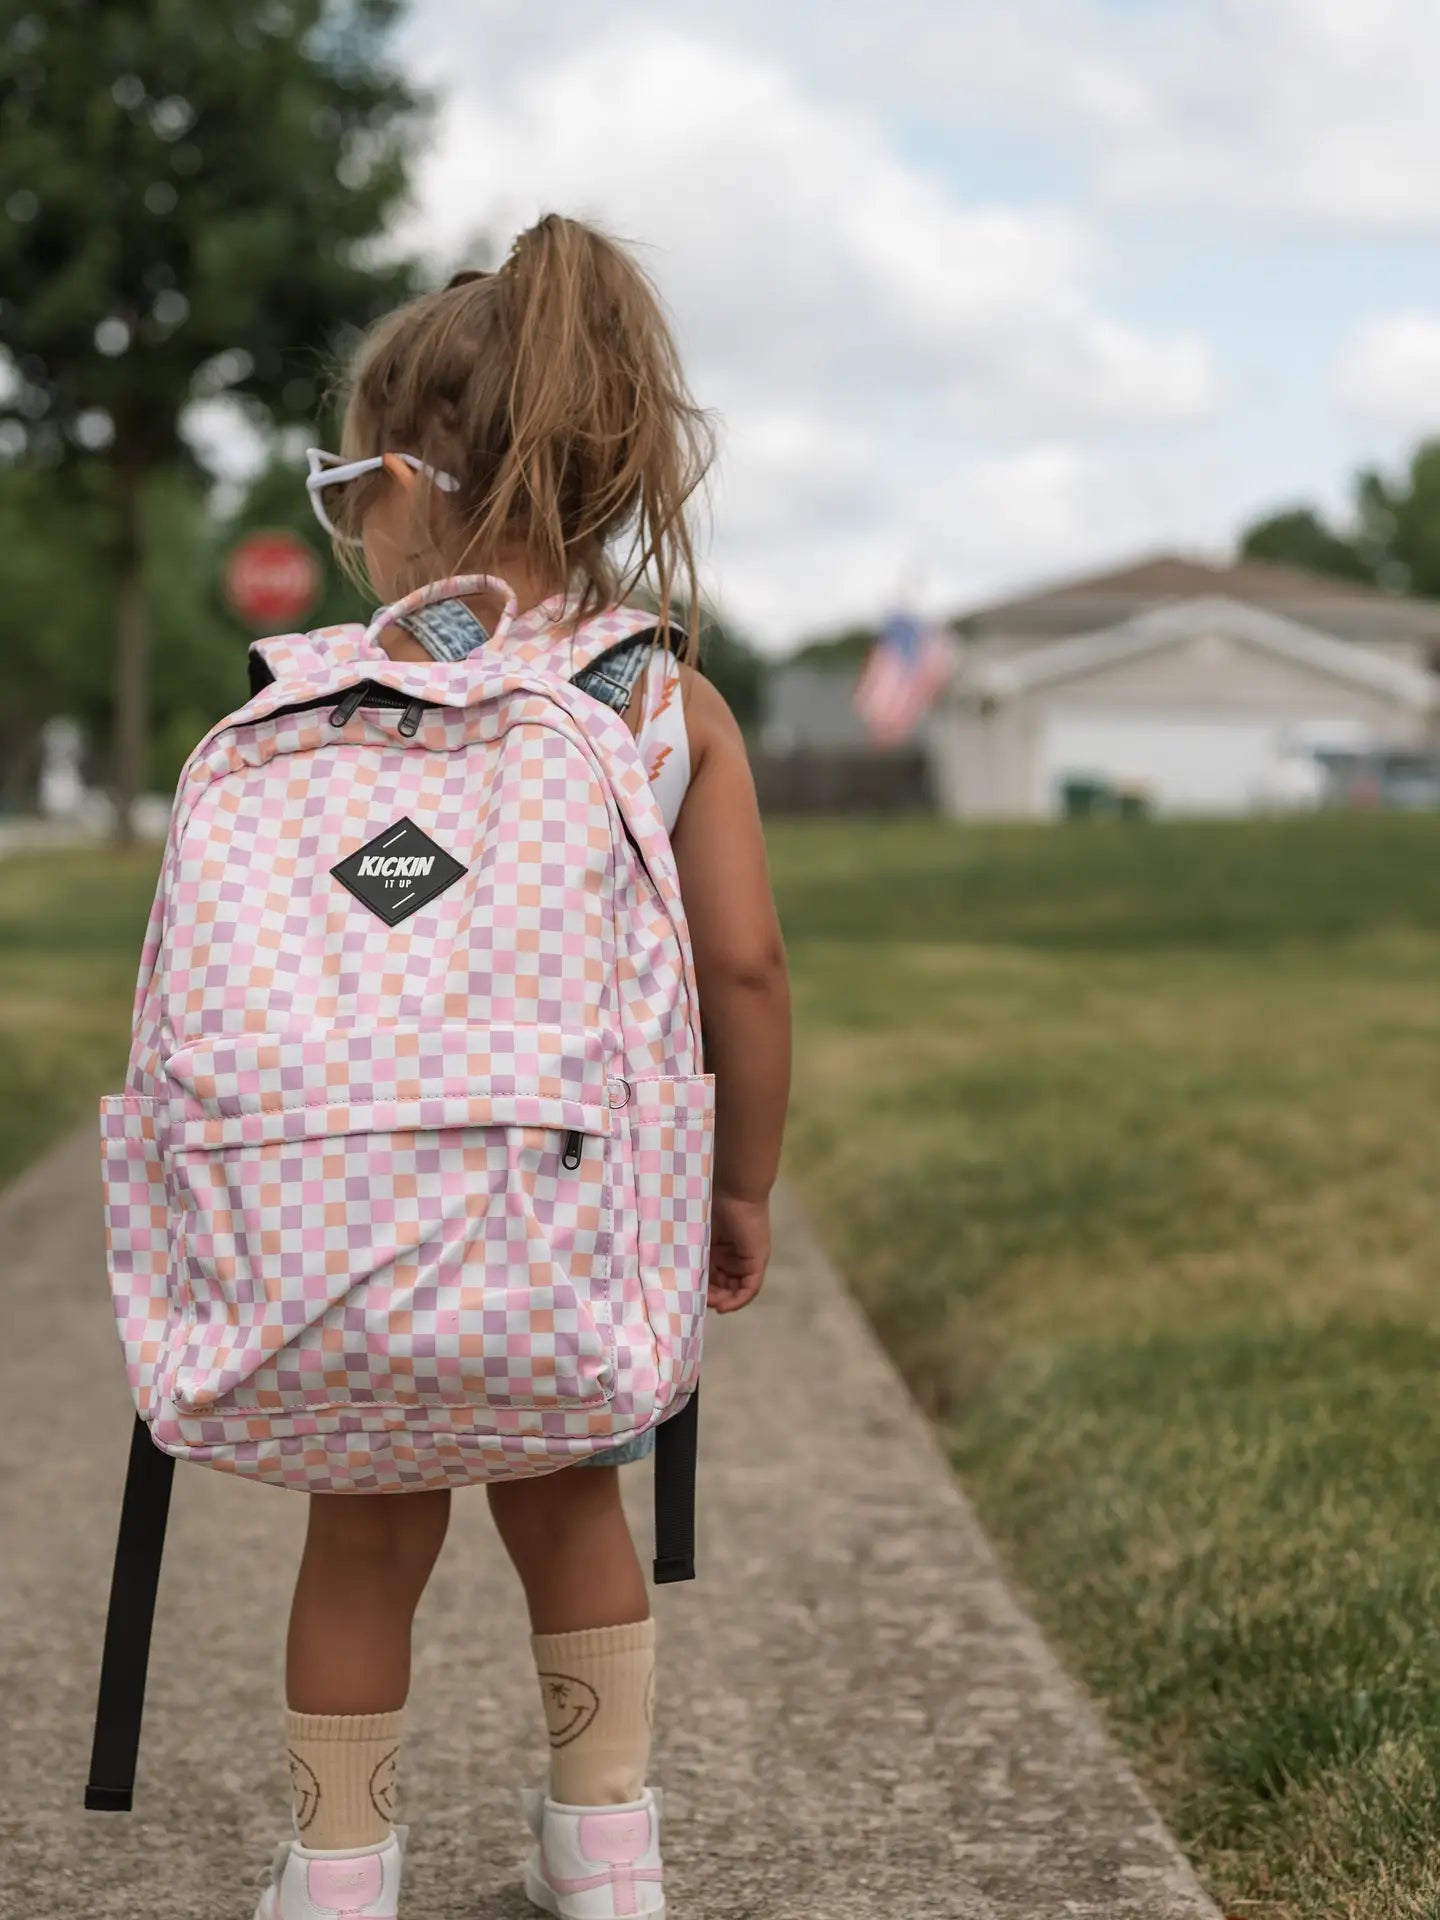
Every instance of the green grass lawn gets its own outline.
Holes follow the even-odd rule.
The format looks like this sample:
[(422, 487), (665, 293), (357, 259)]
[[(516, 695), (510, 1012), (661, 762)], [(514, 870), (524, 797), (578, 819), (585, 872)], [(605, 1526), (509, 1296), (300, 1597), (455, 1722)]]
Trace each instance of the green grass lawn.
[(128, 1051), (131, 1007), (143, 934), (159, 862), (158, 850), (145, 848), (121, 856), (109, 851), (47, 851), (13, 855), (0, 861), (0, 1163), (1, 1184), (72, 1124), (95, 1113), (98, 1094), (121, 1085)]
[(835, 1256), (943, 1431), (978, 1508), (1052, 1638), (1105, 1704), (1114, 1726), (1227, 1911), (1256, 1916), (1440, 1916), (1440, 821), (1354, 816), (1228, 826), (960, 830), (932, 823), (783, 825), (771, 840), (794, 974), (800, 1047), (789, 1163)]
[[(1440, 1917), (1440, 1153), (1440, 819), (1341, 818), (1239, 826), (960, 831), (929, 823), (785, 825), (771, 835), (794, 972), (801, 1042), (790, 1163), (838, 1259), (946, 1436), (978, 1506), (1050, 1634), (1091, 1685), (1210, 1883), (1237, 1916)], [(47, 853), (0, 861), (0, 1178), (7, 1177), (122, 1077), (135, 966), (157, 856)]]

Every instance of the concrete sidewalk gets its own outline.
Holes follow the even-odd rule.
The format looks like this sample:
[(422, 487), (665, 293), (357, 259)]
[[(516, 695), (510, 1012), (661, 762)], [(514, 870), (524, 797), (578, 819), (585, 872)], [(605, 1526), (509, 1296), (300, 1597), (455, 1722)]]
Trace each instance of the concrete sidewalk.
[[(761, 1304), (712, 1330), (703, 1428), (701, 1581), (658, 1595), (663, 1676), (655, 1776), (667, 1788), (670, 1913), (679, 1920), (1215, 1920), (1210, 1906), (1144, 1797), (1015, 1601), (919, 1417), (793, 1208), (781, 1207), (779, 1256)], [(0, 1620), (0, 1916), (20, 1920), (245, 1920), (286, 1810), (278, 1741), (283, 1623), (304, 1510), (298, 1498), (181, 1467), (176, 1490), (134, 1815), (81, 1813), (100, 1634), (130, 1415), (103, 1283), (95, 1135), (87, 1125), (0, 1198), (4, 1306)], [(541, 1774), (540, 1722), (522, 1610), (476, 1492), (458, 1500), (449, 1546), (421, 1615), (403, 1800), (413, 1828), (406, 1911), (422, 1920), (518, 1920), (516, 1786)], [(631, 1470), (642, 1524), (649, 1490), (644, 1468)]]

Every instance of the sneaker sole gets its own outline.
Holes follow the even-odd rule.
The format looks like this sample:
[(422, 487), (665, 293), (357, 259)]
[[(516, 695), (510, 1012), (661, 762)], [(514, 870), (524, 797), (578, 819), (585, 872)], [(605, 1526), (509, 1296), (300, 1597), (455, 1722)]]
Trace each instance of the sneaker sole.
[[(534, 1906), (559, 1920), (563, 1920), (562, 1910), (555, 1892), (527, 1866), (524, 1875), (524, 1886), (527, 1897)], [(660, 1907), (648, 1910), (637, 1916), (637, 1920), (665, 1920), (666, 1909), (663, 1903)]]
[[(283, 1920), (279, 1912), (277, 1896), (272, 1888), (263, 1892), (253, 1920)], [(375, 1916), (375, 1920), (396, 1920), (396, 1916)], [(340, 1914), (339, 1920), (344, 1920), (344, 1915)]]

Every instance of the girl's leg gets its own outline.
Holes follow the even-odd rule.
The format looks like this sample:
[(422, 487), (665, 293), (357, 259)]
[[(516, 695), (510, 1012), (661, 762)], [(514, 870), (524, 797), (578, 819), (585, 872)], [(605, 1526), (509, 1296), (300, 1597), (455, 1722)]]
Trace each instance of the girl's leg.
[(533, 1632), (549, 1635), (646, 1621), (649, 1615), (648, 1592), (621, 1503), (618, 1467), (563, 1470), (533, 1478), (492, 1483), (487, 1490), (496, 1526), (524, 1587)]
[(497, 1527), (524, 1586), (532, 1625), (532, 1642), (551, 1744), (551, 1798), (572, 1807), (635, 1802), (643, 1792), (649, 1756), (655, 1643), (645, 1580), (621, 1505), (618, 1468), (566, 1469), (532, 1479), (492, 1484), (488, 1495)]
[(402, 1707), (409, 1689), (411, 1621), (444, 1541), (450, 1512), (448, 1491), (385, 1495), (311, 1495), (306, 1541), (292, 1606), (287, 1651), (287, 1692), (289, 1707), (303, 1713), (329, 1715), (386, 1712)]
[(409, 1687), (412, 1619), (445, 1538), (450, 1496), (444, 1491), (382, 1496), (312, 1495), (305, 1546), (292, 1606), (287, 1652), (288, 1741), (297, 1830), (304, 1846), (317, 1849), (362, 1849), (384, 1840), (392, 1821), (402, 1710)]

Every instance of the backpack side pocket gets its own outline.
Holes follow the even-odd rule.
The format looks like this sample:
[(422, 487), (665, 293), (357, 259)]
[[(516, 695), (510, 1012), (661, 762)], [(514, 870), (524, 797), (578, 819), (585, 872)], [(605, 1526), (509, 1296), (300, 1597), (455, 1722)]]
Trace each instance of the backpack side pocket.
[(665, 1403), (692, 1387), (698, 1375), (707, 1295), (713, 1148), (714, 1084), (713, 1075), (637, 1078), (630, 1086), (627, 1113), (633, 1168), (640, 1282), (655, 1342)]
[(129, 1384), (141, 1417), (149, 1418), (156, 1409), (157, 1378), (166, 1352), (171, 1311), (168, 1283), (169, 1257), (169, 1205), (162, 1154), (158, 1136), (159, 1103), (148, 1096), (124, 1093), (102, 1096), (100, 1103), (101, 1165), (108, 1275)]

